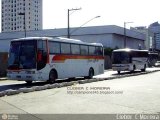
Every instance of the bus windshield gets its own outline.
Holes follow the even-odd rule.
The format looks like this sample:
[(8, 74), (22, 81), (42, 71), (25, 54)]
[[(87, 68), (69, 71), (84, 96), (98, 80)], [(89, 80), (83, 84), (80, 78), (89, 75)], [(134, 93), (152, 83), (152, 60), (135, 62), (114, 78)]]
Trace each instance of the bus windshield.
[(130, 63), (130, 56), (128, 52), (113, 52), (112, 55), (112, 64), (126, 64)]
[(35, 69), (36, 67), (36, 41), (32, 40), (30, 41), (17, 41), (11, 42), (11, 45), (9, 55), (8, 65), (8, 69)]

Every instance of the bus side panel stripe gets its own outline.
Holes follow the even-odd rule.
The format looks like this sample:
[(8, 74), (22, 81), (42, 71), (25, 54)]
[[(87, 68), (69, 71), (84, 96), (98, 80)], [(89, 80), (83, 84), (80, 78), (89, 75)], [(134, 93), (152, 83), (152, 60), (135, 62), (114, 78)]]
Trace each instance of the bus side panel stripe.
[(102, 56), (85, 56), (71, 55), (55, 55), (52, 59), (52, 61), (59, 62), (63, 62), (68, 59), (95, 59), (102, 60), (105, 58)]

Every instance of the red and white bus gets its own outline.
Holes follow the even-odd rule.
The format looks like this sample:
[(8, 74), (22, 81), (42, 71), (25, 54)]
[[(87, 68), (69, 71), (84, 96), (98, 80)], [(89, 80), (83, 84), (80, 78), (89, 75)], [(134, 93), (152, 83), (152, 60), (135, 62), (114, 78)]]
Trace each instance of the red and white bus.
[(24, 38), (16, 39), (11, 41), (9, 54), (7, 75), (9, 79), (16, 80), (27, 81), (25, 82), (30, 83), (33, 81), (46, 81), (53, 82), (57, 79), (71, 78), (76, 77), (86, 77), (91, 78), (95, 75), (102, 74), (104, 71), (103, 45), (99, 43), (89, 43), (83, 42), (79, 40), (63, 38), (37, 37), (27, 37), (29, 38)]

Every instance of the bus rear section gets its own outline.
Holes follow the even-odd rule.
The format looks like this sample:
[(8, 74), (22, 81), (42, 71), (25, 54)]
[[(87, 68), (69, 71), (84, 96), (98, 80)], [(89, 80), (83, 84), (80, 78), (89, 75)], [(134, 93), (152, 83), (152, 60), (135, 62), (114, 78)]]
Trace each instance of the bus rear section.
[(95, 75), (102, 74), (104, 71), (104, 63), (103, 50), (103, 46), (100, 44), (94, 43), (96, 44), (86, 43), (78, 40), (74, 40), (63, 38), (50, 38), (38, 37), (34, 37), (32, 38), (24, 38), (11, 41), (9, 54), (7, 75), (9, 79), (15, 80), (26, 81), (27, 83), (31, 83), (33, 81), (46, 81), (53, 82), (57, 79), (60, 79), (76, 77), (86, 77), (91, 78)]
[(133, 71), (139, 69), (137, 70), (145, 71), (147, 66), (148, 60), (148, 52), (147, 50), (143, 50), (129, 49), (117, 49), (119, 50), (114, 50), (112, 54), (112, 68), (113, 70), (118, 72), (118, 74), (122, 71)]

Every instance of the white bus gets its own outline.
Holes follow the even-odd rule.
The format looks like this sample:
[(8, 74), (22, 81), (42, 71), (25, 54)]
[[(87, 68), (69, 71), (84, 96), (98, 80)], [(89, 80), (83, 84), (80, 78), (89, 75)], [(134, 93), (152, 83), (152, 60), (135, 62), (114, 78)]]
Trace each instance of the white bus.
[(158, 52), (154, 52), (150, 51), (149, 53), (148, 66), (150, 67), (155, 66), (155, 64), (158, 60), (159, 56)]
[(32, 83), (32, 81), (46, 81), (53, 82), (57, 79), (71, 78), (76, 77), (86, 77), (91, 78), (95, 75), (96, 75), (100, 74), (104, 72), (104, 63), (103, 48), (102, 44), (98, 43), (88, 43), (77, 40), (64, 38), (36, 37), (27, 37), (29, 38), (24, 38), (16, 39), (11, 41), (9, 54), (8, 65), (7, 75), (9, 79), (16, 80), (26, 81), (28, 83)]
[(147, 50), (143, 50), (131, 49), (125, 48), (127, 49), (118, 49), (113, 51), (112, 54), (112, 68), (113, 70), (118, 72), (119, 75), (121, 71), (133, 71), (137, 69), (142, 70), (140, 71), (145, 71), (148, 63), (148, 52)]

